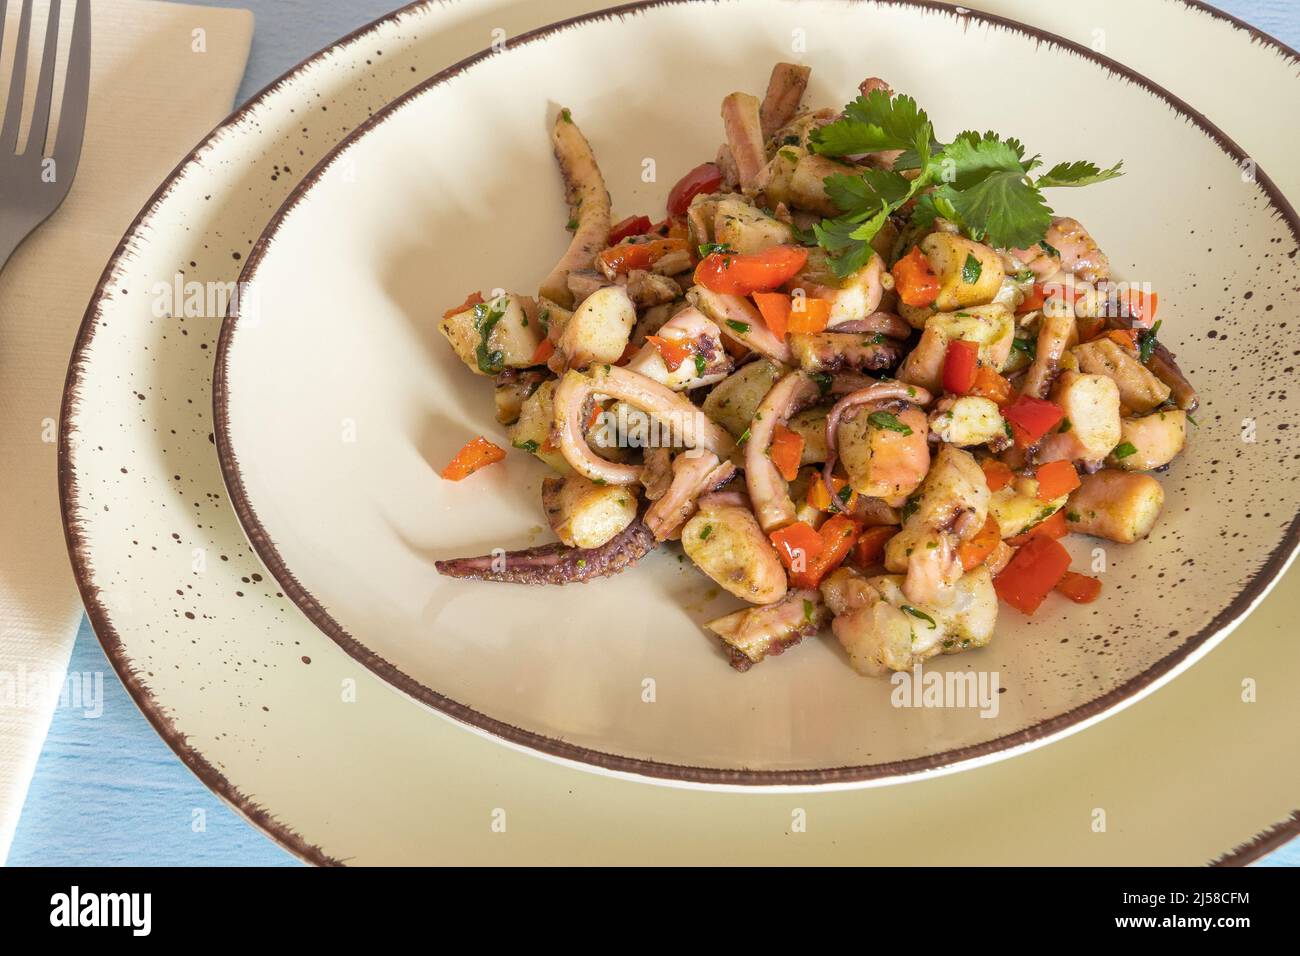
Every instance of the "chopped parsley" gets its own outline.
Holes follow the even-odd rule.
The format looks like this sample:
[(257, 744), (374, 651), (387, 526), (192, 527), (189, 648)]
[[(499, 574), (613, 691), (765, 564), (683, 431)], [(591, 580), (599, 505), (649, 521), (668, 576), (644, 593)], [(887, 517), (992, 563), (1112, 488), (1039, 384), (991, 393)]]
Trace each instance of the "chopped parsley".
[(750, 429), (746, 428), (739, 438), (737, 440), (737, 445), (743, 445), (749, 440), (750, 436)]
[(699, 245), (698, 250), (700, 258), (705, 258), (712, 254), (720, 254), (727, 255), (734, 254), (736, 250), (728, 244), (710, 242)]
[(1023, 353), (1032, 361), (1036, 356), (1036, 343), (1033, 339), (1025, 338), (1013, 338), (1012, 345), (1013, 350)]
[(905, 437), (912, 435), (912, 429), (897, 418), (893, 413), (878, 411), (871, 413), (868, 417), (868, 423), (877, 428), (884, 429), (900, 433)]
[(751, 327), (749, 323), (741, 322), (736, 320), (728, 319), (724, 323), (731, 329), (739, 334), (747, 334), (751, 331)]
[(978, 259), (973, 255), (968, 253), (962, 268), (961, 275), (963, 282), (967, 284), (974, 284), (978, 282), (982, 272), (982, 267)]
[(569, 123), (573, 123), (570, 110), (568, 108), (564, 108), (560, 111), (560, 115), (564, 122)]
[(516, 448), (532, 454), (536, 454), (540, 447), (538, 442), (529, 438), (528, 440), (512, 442), (512, 446)]
[(1139, 355), (1140, 361), (1144, 364), (1148, 363), (1158, 343), (1157, 334), (1163, 320), (1156, 320), (1151, 329), (1141, 331), (1138, 335)]
[(713, 531), (713, 526), (707, 523), (701, 531), (699, 536), (700, 540), (707, 540)]
[(924, 621), (928, 622), (930, 629), (937, 629), (937, 624), (932, 617), (925, 613), (910, 605), (902, 605), (901, 610), (914, 617)]
[(804, 599), (802, 603), (803, 605), (803, 614), (805, 624), (812, 624), (814, 615), (814, 605), (812, 601), (808, 599)]
[(694, 360), (697, 376), (703, 377), (705, 375), (707, 368), (707, 361), (704, 356), (697, 353), (694, 356)]
[(500, 373), (504, 367), (504, 353), (500, 350), (492, 350), (489, 345), (490, 337), (494, 329), (505, 314), (505, 308), (497, 306), (498, 299), (491, 303), (480, 303), (474, 306), (472, 312), (473, 327), (480, 334), (480, 340), (475, 349), (476, 361), (479, 370), (485, 374), (494, 375)]
[(1042, 250), (1050, 256), (1059, 259), (1061, 255), (1058, 249), (1047, 243), (1045, 239), (1040, 239), (1038, 244)]
[(820, 394), (824, 395), (829, 392), (833, 384), (833, 377), (829, 373), (819, 372), (813, 373), (810, 376), (818, 386)]
[(1125, 441), (1115, 447), (1112, 453), (1118, 461), (1136, 454), (1137, 450), (1135, 446), (1130, 442)]

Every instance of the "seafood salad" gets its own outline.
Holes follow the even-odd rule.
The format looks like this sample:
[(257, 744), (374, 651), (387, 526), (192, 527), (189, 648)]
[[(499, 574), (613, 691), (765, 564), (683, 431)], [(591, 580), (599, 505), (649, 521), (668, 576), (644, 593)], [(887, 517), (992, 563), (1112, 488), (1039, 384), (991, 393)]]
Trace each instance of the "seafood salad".
[[(615, 218), (598, 162), (569, 109), (559, 111), (552, 138), (571, 213), (571, 245), (534, 294), (473, 295), (445, 313), (439, 328), (469, 370), (495, 384), (496, 415), (512, 447), (549, 465), (540, 503), (557, 542), (521, 551), (439, 561), (444, 576), (558, 586), (620, 573), (666, 542), (745, 606), (706, 625), (739, 671), (827, 628), (860, 674), (879, 675), (990, 643), (1001, 603), (1027, 616), (1056, 601), (1092, 602), (1102, 591), (1099, 579), (1074, 570), (1061, 538), (1073, 533), (1130, 544), (1148, 536), (1164, 504), (1158, 473), (1183, 449), (1198, 399), (1159, 336), (1158, 295), (1144, 286), (1111, 280), (1107, 256), (1079, 220), (1053, 214), (1045, 191), (1098, 184), (1122, 174), (1084, 160), (1047, 164), (1014, 137), (966, 131), (945, 142), (915, 100), (870, 77), (842, 110), (806, 106), (809, 67), (778, 62), (762, 98), (738, 91), (721, 102), (723, 142), (714, 159), (687, 172), (667, 195), (667, 216)], [(506, 457), (507, 449), (479, 435), (441, 473), (456, 481)]]

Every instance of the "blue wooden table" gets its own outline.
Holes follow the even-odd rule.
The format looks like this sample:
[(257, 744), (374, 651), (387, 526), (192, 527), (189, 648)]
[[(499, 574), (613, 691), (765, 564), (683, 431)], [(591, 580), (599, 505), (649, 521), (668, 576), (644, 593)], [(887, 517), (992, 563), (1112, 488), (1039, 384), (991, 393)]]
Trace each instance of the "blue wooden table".
[[(90, 720), (73, 708), (57, 708), (9, 856), (10, 865), (296, 865), (296, 860), (239, 817), (202, 786), (154, 732), (119, 683), (88, 624), (83, 622), (69, 666), (73, 671), (105, 674), (103, 715)], [(342, 35), (400, 5), (403, 0), (203, 0), (209, 4), (253, 9), (257, 18), (250, 62), (239, 96), (241, 102), (296, 63)], [(1300, 49), (1300, 4), (1293, 0), (1218, 0), (1217, 6)], [(1269, 856), (1262, 865), (1300, 865), (1300, 840)], [(195, 808), (206, 811), (206, 831), (194, 834), (190, 826)]]

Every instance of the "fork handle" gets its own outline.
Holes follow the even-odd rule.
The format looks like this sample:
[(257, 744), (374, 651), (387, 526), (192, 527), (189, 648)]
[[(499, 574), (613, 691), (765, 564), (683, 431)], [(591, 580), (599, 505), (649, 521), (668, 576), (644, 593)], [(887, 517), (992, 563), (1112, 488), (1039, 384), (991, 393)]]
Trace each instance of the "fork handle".
[(2, 271), (13, 253), (26, 237), (27, 232), (19, 232), (12, 226), (0, 221), (0, 271)]

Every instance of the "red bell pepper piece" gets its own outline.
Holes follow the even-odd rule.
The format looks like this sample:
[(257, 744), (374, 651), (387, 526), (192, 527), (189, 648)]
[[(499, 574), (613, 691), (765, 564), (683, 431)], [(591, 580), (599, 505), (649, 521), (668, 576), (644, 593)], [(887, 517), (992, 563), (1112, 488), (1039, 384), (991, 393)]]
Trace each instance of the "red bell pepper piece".
[(914, 307), (925, 307), (930, 305), (937, 299), (940, 289), (939, 281), (933, 272), (927, 259), (918, 246), (914, 246), (910, 251), (897, 262), (891, 270), (900, 299), (907, 305)]
[(695, 270), (694, 281), (715, 292), (744, 296), (754, 293), (776, 289), (798, 274), (807, 262), (808, 249), (798, 246), (774, 246), (752, 254), (716, 252), (704, 257)]
[(649, 217), (643, 216), (630, 216), (612, 226), (607, 241), (610, 246), (616, 245), (624, 240), (633, 236), (649, 233), (653, 227)]
[(1033, 444), (1059, 425), (1064, 418), (1064, 411), (1055, 403), (1021, 394), (1014, 402), (1002, 409), (1003, 417), (1010, 423), (1015, 441), (1017, 446), (1023, 449)]
[(943, 368), (943, 387), (948, 392), (957, 395), (965, 395), (975, 386), (979, 369), (979, 347), (977, 343), (959, 339), (955, 339), (949, 342)]
[(1069, 569), (1070, 557), (1065, 548), (1054, 539), (1046, 536), (1036, 536), (1021, 547), (994, 580), (995, 591), (1003, 601), (1027, 615), (1032, 615)]

